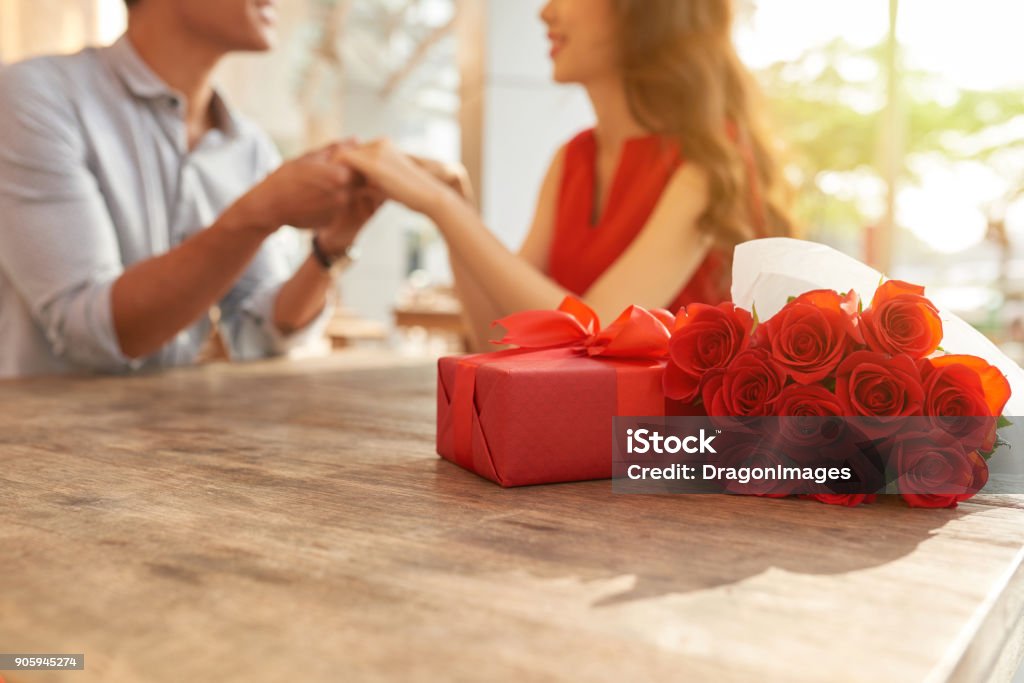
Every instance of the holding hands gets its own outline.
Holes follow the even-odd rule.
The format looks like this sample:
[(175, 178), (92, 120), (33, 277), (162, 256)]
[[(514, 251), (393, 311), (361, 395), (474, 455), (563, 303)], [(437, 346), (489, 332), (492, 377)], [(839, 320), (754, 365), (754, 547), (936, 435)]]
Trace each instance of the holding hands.
[(446, 199), (457, 198), (472, 201), (472, 191), (466, 172), (461, 166), (407, 155), (398, 149), (389, 140), (383, 139), (360, 145), (353, 140), (334, 143), (285, 162), (237, 202), (233, 209), (242, 224), (269, 234), (284, 224), (315, 231), (320, 245), (329, 254), (341, 254), (351, 247), (360, 231), (388, 198), (397, 201), (431, 218)]
[(339, 150), (337, 158), (362, 177), (369, 187), (375, 188), (391, 199), (399, 202), (411, 209), (432, 217), (438, 208), (445, 200), (455, 196), (468, 200), (472, 200), (472, 192), (467, 174), (462, 167), (416, 157), (403, 153), (390, 140), (380, 139), (358, 147), (346, 147)]
[(236, 203), (236, 208), (247, 224), (258, 226), (269, 233), (284, 225), (313, 229), (330, 224), (338, 211), (349, 204), (357, 176), (349, 168), (336, 162), (334, 156), (340, 145), (332, 145), (286, 161)]

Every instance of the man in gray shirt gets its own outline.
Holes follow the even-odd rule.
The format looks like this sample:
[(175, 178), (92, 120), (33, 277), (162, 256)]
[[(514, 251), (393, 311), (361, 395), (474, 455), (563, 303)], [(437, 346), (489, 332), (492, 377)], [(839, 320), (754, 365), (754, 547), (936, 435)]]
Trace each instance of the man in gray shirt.
[[(345, 256), (358, 231), (381, 201), (369, 188), (359, 188), (351, 171), (334, 162), (329, 148), (281, 164), (265, 135), (231, 110), (210, 84), (214, 67), (228, 52), (270, 49), (276, 20), (273, 0), (128, 0), (129, 30), (115, 45), (67, 56), (38, 58), (0, 69), (0, 377), (87, 371), (119, 372), (192, 363), (210, 332), (209, 309), (220, 306), (222, 333), (233, 358), (254, 358), (282, 352), (317, 328), (325, 313), (331, 262)], [(314, 230), (314, 252), (295, 272), (276, 232), (285, 224)]]

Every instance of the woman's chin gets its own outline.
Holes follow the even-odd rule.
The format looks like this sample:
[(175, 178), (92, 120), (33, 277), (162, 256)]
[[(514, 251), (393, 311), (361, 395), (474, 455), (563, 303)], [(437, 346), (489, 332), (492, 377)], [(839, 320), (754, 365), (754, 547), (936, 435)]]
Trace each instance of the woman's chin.
[(559, 69), (556, 64), (552, 71), (552, 81), (558, 84), (572, 84), (578, 82), (578, 79), (574, 78), (563, 70)]

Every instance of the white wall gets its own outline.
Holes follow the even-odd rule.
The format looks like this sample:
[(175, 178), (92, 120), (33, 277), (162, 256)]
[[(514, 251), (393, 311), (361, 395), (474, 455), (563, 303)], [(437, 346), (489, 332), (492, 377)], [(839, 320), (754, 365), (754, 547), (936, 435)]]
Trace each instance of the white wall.
[(551, 159), (558, 147), (580, 130), (592, 125), (593, 117), (588, 101), (580, 87), (555, 85), (550, 77), (551, 70), (546, 28), (538, 16), (545, 0), (485, 0), (487, 4), (485, 54), (482, 196), (484, 218), (488, 226), (509, 246), (516, 247), (521, 243), (531, 222), (538, 189)]

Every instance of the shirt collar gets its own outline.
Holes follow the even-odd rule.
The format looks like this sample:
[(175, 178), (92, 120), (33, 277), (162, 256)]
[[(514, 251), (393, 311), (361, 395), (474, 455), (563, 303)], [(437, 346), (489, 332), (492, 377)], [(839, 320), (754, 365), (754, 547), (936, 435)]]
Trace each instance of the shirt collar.
[(122, 35), (116, 42), (105, 50), (108, 62), (120, 79), (131, 93), (139, 98), (180, 97), (178, 93), (160, 79), (140, 57), (126, 35)]
[[(168, 98), (175, 98), (179, 101), (184, 101), (184, 96), (167, 84), (151, 69), (139, 55), (126, 35), (122, 35), (117, 41), (105, 49), (107, 61), (128, 90), (137, 97), (145, 99)], [(217, 128), (227, 136), (234, 137), (240, 133), (240, 121), (238, 116), (215, 88), (211, 102)]]
[(214, 114), (215, 126), (228, 137), (232, 138), (240, 135), (242, 131), (240, 118), (226, 100), (220, 95), (219, 91), (215, 89), (212, 96), (211, 104)]

